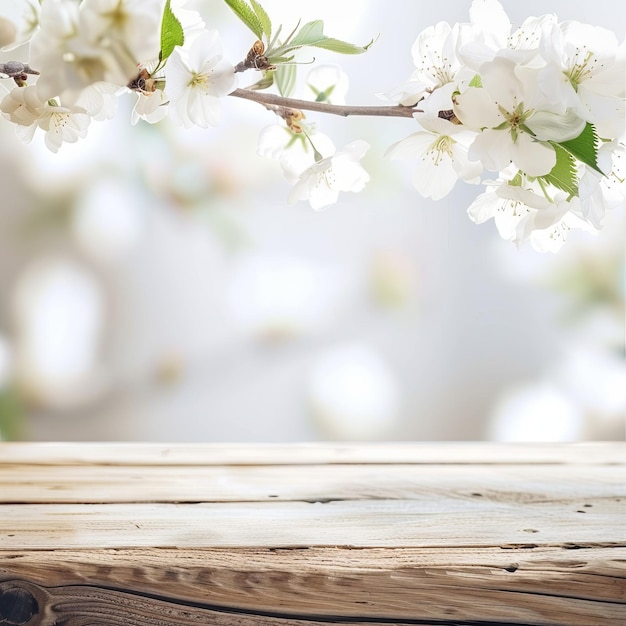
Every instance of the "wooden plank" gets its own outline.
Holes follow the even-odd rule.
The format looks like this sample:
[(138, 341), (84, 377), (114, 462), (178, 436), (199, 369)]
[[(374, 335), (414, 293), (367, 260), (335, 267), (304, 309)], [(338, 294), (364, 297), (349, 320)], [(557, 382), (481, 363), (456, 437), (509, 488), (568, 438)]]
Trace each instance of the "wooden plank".
[(0, 549), (20, 549), (160, 547), (289, 547), (293, 546), (414, 547), (552, 545), (573, 546), (626, 546), (626, 500), (618, 498), (579, 512), (573, 506), (550, 503), (520, 504), (462, 500), (455, 498), (438, 498), (431, 500), (334, 501), (312, 504), (298, 502), (169, 504), (7, 505), (0, 505)]
[(0, 442), (0, 463), (46, 465), (65, 464), (90, 466), (104, 464), (135, 465), (262, 465), (335, 464), (432, 464), (471, 464), (488, 465), (505, 463), (544, 464), (574, 463), (579, 464), (626, 464), (626, 442), (588, 442), (572, 444), (547, 443), (543, 444), (502, 444), (494, 442), (358, 444), (331, 444), (309, 443), (269, 444), (261, 446), (254, 444), (184, 444), (120, 443), (40, 443)]
[(174, 626), (201, 624), (220, 626), (319, 626), (323, 624), (481, 626), (520, 624), (543, 626), (613, 626), (626, 622), (626, 448), (621, 444), (561, 446), (501, 446), (465, 444), (243, 446), (85, 445), (0, 444), (0, 624), (12, 626)]
[[(600, 556), (594, 548), (565, 552), (555, 548), (538, 548), (534, 550), (468, 549), (435, 550), (431, 549), (308, 549), (296, 550), (260, 549), (234, 550), (106, 550), (11, 553), (13, 575), (45, 588), (54, 584), (46, 593), (58, 593), (65, 603), (96, 602), (105, 610), (120, 602), (125, 611), (133, 610), (122, 592), (108, 597), (109, 592), (132, 589), (137, 594), (148, 594), (179, 607), (186, 602), (212, 613), (210, 625), (231, 611), (232, 621), (224, 624), (248, 624), (233, 618), (260, 617), (249, 624), (281, 624), (299, 624), (298, 619), (313, 619), (314, 625), (348, 617), (352, 622), (403, 620), (414, 623), (464, 624), (470, 621), (503, 625), (509, 623), (614, 626), (624, 614), (624, 586), (615, 584), (617, 575), (625, 576), (624, 565), (616, 564), (606, 549)], [(93, 596), (76, 598), (81, 589)], [(598, 555), (604, 559), (601, 567), (596, 567)], [(142, 604), (141, 612), (149, 612)]]
[(626, 467), (610, 465), (592, 465), (573, 468), (567, 465), (500, 465), (496, 471), (491, 465), (473, 465), (470, 471), (459, 472), (458, 466), (437, 464), (425, 465), (333, 465), (293, 466), (286, 471), (284, 466), (141, 466), (135, 465), (87, 466), (59, 465), (49, 466), (42, 472), (41, 466), (32, 465), (0, 464), (0, 503), (50, 503), (197, 502), (236, 502), (360, 500), (420, 500), (446, 498), (518, 503), (554, 501), (571, 503), (574, 508), (581, 509), (585, 503), (617, 497), (626, 497)]

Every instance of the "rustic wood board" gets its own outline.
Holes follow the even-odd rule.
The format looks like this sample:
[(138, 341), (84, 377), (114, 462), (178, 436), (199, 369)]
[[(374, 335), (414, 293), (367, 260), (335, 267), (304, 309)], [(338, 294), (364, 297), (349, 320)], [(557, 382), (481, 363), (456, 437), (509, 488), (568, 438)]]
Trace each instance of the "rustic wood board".
[(602, 626), (626, 624), (626, 443), (554, 445), (471, 444), (271, 445), (0, 444), (0, 626), (169, 626), (189, 624), (225, 626), (308, 626), (326, 624), (531, 625)]
[(510, 443), (505, 444), (489, 442), (433, 443), (337, 444), (300, 443), (296, 444), (180, 444), (94, 443), (54, 443), (17, 443), (5, 444), (0, 457), (0, 463), (12, 463), (42, 465), (97, 465), (101, 464), (130, 466), (155, 464), (160, 466), (175, 465), (248, 465), (351, 464), (474, 464), (485, 465), (514, 463), (537, 464), (624, 464), (624, 447), (619, 443), (591, 442), (572, 444), (539, 443), (530, 445)]

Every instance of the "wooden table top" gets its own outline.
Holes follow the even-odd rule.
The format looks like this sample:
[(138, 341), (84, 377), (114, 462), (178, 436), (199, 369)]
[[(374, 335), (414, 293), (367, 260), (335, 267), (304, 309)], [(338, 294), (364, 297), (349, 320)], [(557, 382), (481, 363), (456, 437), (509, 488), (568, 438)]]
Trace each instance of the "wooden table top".
[(596, 626), (626, 624), (626, 443), (550, 444), (490, 444), (486, 443), (230, 445), (222, 444), (64, 444), (0, 443), (0, 626), (170, 626), (188, 624), (226, 626), (308, 626), (326, 624), (531, 625)]

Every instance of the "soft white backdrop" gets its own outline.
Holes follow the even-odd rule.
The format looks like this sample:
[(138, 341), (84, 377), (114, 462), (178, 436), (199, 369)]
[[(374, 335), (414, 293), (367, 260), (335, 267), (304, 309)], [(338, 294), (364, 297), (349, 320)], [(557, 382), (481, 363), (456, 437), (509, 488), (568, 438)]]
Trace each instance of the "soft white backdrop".
[[(129, 125), (130, 100), (122, 104), (116, 121), (92, 125), (88, 138), (51, 155), (37, 138), (29, 147), (19, 144), (9, 124), (0, 119), (0, 185), (0, 380), (19, 398), (20, 436), (40, 440), (92, 439), (194, 441), (280, 441), (326, 439), (538, 439), (623, 438), (626, 415), (626, 371), (624, 359), (624, 211), (611, 215), (601, 235), (574, 237), (556, 257), (516, 248), (500, 239), (492, 224), (474, 226), (464, 213), (477, 189), (460, 183), (445, 200), (433, 202), (420, 198), (410, 184), (410, 164), (383, 160), (386, 147), (414, 130), (411, 119), (343, 119), (307, 114), (338, 146), (360, 137), (373, 145), (364, 162), (373, 178), (363, 194), (350, 194), (325, 212), (315, 213), (306, 205), (287, 206), (289, 188), (275, 163), (256, 156), (257, 132), (276, 118), (257, 104), (230, 99), (224, 103), (224, 122), (218, 129), (182, 131), (164, 123), (157, 128)], [(375, 94), (392, 89), (412, 72), (410, 49), (417, 34), (430, 23), (467, 21), (470, 0), (433, 3), (401, 0), (297, 3), (265, 0), (263, 6), (288, 29), (298, 19), (324, 18), (328, 35), (363, 44), (378, 37), (368, 54), (346, 58), (319, 51), (317, 62), (339, 62), (351, 78), (349, 103), (378, 104)], [(609, 28), (623, 40), (626, 7), (611, 1), (502, 2), (514, 24), (544, 12)], [(241, 61), (254, 39), (221, 2), (196, 2), (224, 38), (226, 53), (233, 62)], [(9, 15), (17, 3), (0, 0), (0, 14)], [(241, 87), (256, 79), (248, 72), (239, 78)], [(588, 305), (583, 314), (574, 316), (582, 302)], [(300, 68), (303, 80), (310, 66)]]

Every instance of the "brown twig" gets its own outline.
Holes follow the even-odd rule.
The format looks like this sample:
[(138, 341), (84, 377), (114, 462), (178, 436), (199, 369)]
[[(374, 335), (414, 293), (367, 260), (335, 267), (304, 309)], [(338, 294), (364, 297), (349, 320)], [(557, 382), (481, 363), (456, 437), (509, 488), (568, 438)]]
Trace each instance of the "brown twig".
[(263, 105), (267, 109), (280, 114), (283, 109), (294, 109), (305, 110), (337, 115), (344, 117), (355, 116), (402, 117), (407, 118), (412, 117), (413, 113), (420, 111), (416, 108), (398, 105), (386, 106), (360, 106), (340, 105), (289, 98), (267, 93), (263, 93), (247, 89), (237, 89), (229, 94), (231, 96), (251, 100)]

